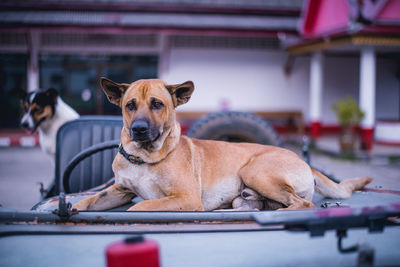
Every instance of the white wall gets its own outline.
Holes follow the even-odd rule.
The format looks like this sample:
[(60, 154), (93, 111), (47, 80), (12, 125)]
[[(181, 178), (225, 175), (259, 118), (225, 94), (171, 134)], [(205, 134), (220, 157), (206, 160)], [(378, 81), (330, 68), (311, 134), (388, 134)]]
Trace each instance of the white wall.
[[(223, 100), (228, 103), (230, 109), (251, 111), (260, 110), (301, 110), (307, 122), (309, 118), (309, 56), (302, 56), (296, 57), (291, 74), (287, 77), (282, 70), (287, 56), (285, 52), (274, 50), (256, 50), (252, 51), (239, 49), (175, 49), (171, 51), (169, 70), (162, 78), (169, 83), (180, 83), (191, 79), (195, 84), (195, 91), (189, 103), (178, 109), (184, 111), (215, 111), (221, 109)], [(358, 55), (346, 56), (325, 55), (324, 68), (322, 123), (326, 125), (338, 124), (331, 107), (334, 102), (348, 95), (358, 101), (359, 89), (359, 64), (360, 60)], [(398, 82), (395, 77), (395, 59), (382, 59), (378, 57), (377, 76), (377, 118), (397, 118), (398, 111)]]
[[(331, 108), (332, 104), (339, 99), (349, 95), (353, 97), (358, 103), (359, 93), (359, 77), (360, 59), (358, 55), (348, 56), (327, 55), (325, 59), (324, 81), (323, 108), (323, 122), (326, 124), (336, 124), (337, 122), (334, 114)], [(396, 71), (399, 71), (400, 65), (396, 57), (381, 56), (377, 54), (376, 79), (376, 119), (399, 119), (399, 89), (400, 83), (396, 75)]]
[(377, 119), (391, 119), (400, 120), (399, 107), (400, 103), (400, 99), (399, 95), (400, 91), (400, 82), (399, 78), (396, 78), (396, 72), (400, 72), (400, 68), (399, 56), (391, 58), (385, 57), (377, 57), (377, 73), (376, 96), (376, 115)]
[(283, 67), (287, 55), (281, 51), (263, 51), (208, 49), (173, 49), (171, 53), (169, 72), (161, 78), (170, 83), (179, 83), (191, 79), (195, 84), (195, 92), (190, 102), (179, 109), (187, 111), (213, 111), (221, 109), (221, 101), (228, 101), (230, 109), (241, 110), (267, 110), (298, 109), (308, 113), (308, 76), (309, 62), (308, 58), (297, 58), (292, 74), (288, 77), (284, 76)]
[(338, 100), (350, 95), (358, 104), (359, 88), (359, 56), (349, 56), (325, 55), (324, 70), (324, 78), (322, 116), (322, 123), (324, 124), (333, 125), (338, 124), (335, 114), (332, 109), (332, 104)]
[[(348, 56), (338, 56), (328, 55), (325, 59), (324, 81), (323, 108), (323, 122), (326, 124), (336, 124), (337, 122), (334, 114), (331, 108), (332, 104), (339, 99), (349, 95), (353, 97), (358, 103), (359, 93), (359, 77), (360, 59), (358, 55)], [(398, 57), (381, 56), (377, 54), (376, 79), (376, 119), (399, 119), (399, 89), (400, 83), (395, 73), (400, 69), (400, 63), (398, 63)]]

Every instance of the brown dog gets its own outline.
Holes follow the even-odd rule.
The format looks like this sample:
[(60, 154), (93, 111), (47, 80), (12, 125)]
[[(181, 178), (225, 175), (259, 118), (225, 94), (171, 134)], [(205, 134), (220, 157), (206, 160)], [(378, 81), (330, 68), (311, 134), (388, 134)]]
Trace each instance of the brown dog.
[(277, 208), (297, 209), (314, 208), (311, 201), (314, 190), (325, 196), (333, 198), (349, 198), (354, 190), (361, 189), (370, 182), (371, 178), (353, 178), (337, 184), (311, 168), (293, 152), (277, 147), (246, 143), (230, 143), (219, 141), (199, 140), (181, 135), (180, 126), (176, 119), (174, 108), (189, 101), (195, 87), (191, 81), (176, 85), (168, 85), (157, 79), (141, 80), (128, 84), (119, 84), (105, 78), (101, 78), (101, 85), (110, 102), (121, 107), (123, 118), (120, 153), (116, 155), (112, 166), (115, 176), (115, 184), (93, 196), (79, 202), (72, 207), (81, 210), (105, 210), (130, 202), (133, 197), (139, 196), (145, 199), (127, 210), (132, 211), (208, 211), (232, 206), (233, 200), (240, 196), (243, 188), (251, 188), (271, 202), (280, 204)]

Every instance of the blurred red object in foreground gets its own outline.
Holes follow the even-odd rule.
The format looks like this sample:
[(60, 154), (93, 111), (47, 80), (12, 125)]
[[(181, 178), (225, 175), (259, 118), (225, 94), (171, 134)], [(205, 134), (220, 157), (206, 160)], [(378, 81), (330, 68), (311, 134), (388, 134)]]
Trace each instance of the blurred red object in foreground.
[(151, 240), (145, 239), (141, 236), (135, 236), (126, 239), (122, 241), (117, 242), (110, 245), (106, 248), (106, 259), (108, 267), (126, 267), (131, 266), (160, 267), (159, 258), (158, 245), (155, 241)]

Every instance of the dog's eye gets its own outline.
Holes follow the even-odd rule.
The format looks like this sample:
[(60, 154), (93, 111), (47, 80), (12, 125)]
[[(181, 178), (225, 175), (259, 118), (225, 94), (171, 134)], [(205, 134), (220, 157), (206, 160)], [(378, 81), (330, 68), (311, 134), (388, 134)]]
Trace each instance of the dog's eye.
[(156, 109), (154, 110), (161, 109), (163, 107), (163, 103), (162, 103), (158, 101), (152, 101), (151, 105), (151, 109)]
[(44, 110), (43, 109), (42, 107), (37, 107), (33, 109), (32, 112), (35, 113), (40, 113)]
[(133, 102), (131, 102), (127, 104), (126, 107), (127, 109), (131, 111), (136, 110), (136, 104)]

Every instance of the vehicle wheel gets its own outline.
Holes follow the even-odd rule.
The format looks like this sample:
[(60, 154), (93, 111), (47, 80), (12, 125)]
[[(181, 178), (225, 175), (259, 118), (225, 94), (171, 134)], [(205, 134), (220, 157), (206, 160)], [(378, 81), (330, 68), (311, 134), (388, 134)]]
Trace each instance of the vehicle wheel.
[(211, 113), (196, 121), (188, 130), (186, 134), (187, 136), (202, 139), (219, 140), (231, 142), (245, 142), (269, 145), (281, 146), (282, 144), (276, 132), (268, 122), (257, 116), (248, 112), (224, 111), (222, 112)]

